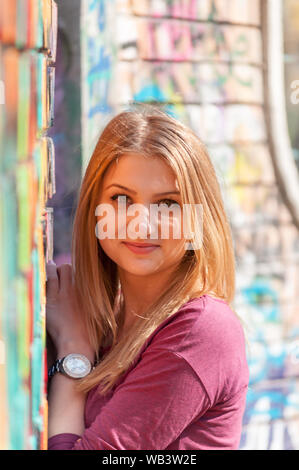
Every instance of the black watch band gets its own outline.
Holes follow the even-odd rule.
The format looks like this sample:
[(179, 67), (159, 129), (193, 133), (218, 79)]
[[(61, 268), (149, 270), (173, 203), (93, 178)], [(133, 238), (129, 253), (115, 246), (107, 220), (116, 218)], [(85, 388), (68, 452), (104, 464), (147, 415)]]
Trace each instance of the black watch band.
[(60, 366), (63, 361), (65, 357), (56, 360), (50, 368), (48, 372), (48, 378), (54, 377), (55, 373), (62, 371), (60, 369)]
[[(53, 377), (55, 374), (60, 372), (63, 373), (63, 371), (61, 367), (61, 365), (63, 362), (66, 356), (64, 356), (64, 357), (55, 361), (48, 371), (48, 377), (49, 379)], [(96, 359), (92, 365), (92, 369), (93, 369), (98, 365), (100, 361)]]

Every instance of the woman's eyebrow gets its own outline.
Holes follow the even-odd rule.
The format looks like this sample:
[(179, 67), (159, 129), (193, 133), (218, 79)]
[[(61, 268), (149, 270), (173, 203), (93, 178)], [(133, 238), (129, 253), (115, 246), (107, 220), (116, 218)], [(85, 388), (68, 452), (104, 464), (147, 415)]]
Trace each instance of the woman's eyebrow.
[[(116, 186), (127, 191), (133, 193), (131, 194), (136, 194), (136, 191), (135, 191), (117, 183), (113, 183), (104, 188), (104, 190), (110, 189), (109, 188), (112, 186)], [(168, 191), (160, 193), (155, 194), (154, 196), (159, 196), (171, 194), (175, 194), (180, 195), (180, 192), (176, 190), (172, 191)]]

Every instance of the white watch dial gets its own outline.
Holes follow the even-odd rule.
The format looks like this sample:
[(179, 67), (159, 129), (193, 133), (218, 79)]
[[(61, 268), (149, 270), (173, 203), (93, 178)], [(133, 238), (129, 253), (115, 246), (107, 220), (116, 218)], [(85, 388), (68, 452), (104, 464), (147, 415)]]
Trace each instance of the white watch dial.
[(84, 356), (80, 354), (77, 354), (73, 353), (66, 356), (64, 360), (62, 365), (64, 370), (66, 374), (74, 378), (80, 378), (84, 377), (90, 373), (91, 369), (91, 364), (89, 360)]

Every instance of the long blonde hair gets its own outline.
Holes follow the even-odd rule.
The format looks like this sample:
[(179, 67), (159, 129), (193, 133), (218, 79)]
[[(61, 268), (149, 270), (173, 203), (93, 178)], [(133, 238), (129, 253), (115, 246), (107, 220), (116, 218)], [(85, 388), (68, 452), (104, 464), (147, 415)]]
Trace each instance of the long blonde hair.
[[(74, 224), (72, 243), (72, 264), (74, 271), (75, 290), (81, 310), (86, 322), (90, 342), (98, 354), (101, 347), (111, 345), (110, 351), (105, 355), (91, 374), (79, 381), (78, 389), (86, 392), (96, 385), (101, 385), (99, 393), (104, 394), (114, 386), (121, 376), (131, 365), (149, 336), (164, 320), (174, 314), (184, 303), (193, 298), (208, 294), (224, 300), (229, 304), (233, 301), (235, 293), (235, 263), (231, 231), (224, 208), (220, 187), (214, 169), (204, 145), (192, 130), (155, 106), (140, 104), (134, 108), (120, 113), (109, 122), (100, 136), (85, 173), (81, 186)], [(187, 250), (178, 269), (169, 281), (168, 287), (136, 321), (127, 334), (116, 342), (124, 321), (119, 292), (119, 282), (116, 265), (103, 251), (95, 233), (96, 218), (95, 213), (103, 177), (110, 164), (125, 153), (137, 153), (148, 156), (160, 156), (172, 169), (176, 175), (183, 204), (202, 204), (203, 212), (203, 224), (202, 243), (200, 249)]]

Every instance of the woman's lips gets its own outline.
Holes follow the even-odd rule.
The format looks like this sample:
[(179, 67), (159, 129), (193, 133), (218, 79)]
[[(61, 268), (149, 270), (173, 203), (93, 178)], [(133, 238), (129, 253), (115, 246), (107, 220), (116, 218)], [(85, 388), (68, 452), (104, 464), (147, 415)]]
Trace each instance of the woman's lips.
[(133, 252), (139, 254), (146, 254), (151, 252), (160, 247), (159, 246), (159, 245), (150, 244), (132, 243), (126, 242), (122, 242), (125, 246)]

